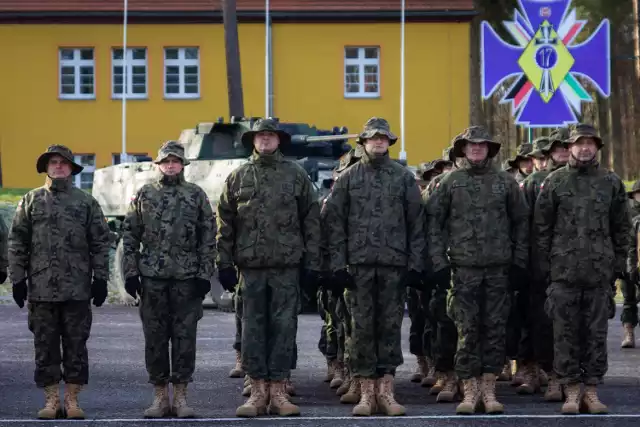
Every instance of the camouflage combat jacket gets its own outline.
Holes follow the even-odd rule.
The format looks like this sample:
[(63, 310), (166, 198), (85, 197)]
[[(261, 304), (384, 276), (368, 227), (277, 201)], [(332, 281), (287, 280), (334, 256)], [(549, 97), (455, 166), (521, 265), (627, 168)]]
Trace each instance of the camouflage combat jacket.
[(627, 260), (627, 264), (626, 273), (631, 273), (634, 269), (638, 270), (638, 240), (640, 237), (640, 203), (633, 199), (629, 201), (630, 216), (632, 217), (632, 223)]
[(8, 265), (8, 235), (9, 231), (4, 221), (0, 219), (0, 271), (7, 271)]
[(423, 228), (424, 221), (422, 203), (418, 186), (412, 173), (398, 163), (386, 156), (372, 160), (369, 156), (365, 155), (361, 160), (344, 171), (336, 181), (326, 203), (327, 214), (326, 227), (330, 256), (330, 271), (336, 271), (350, 265), (391, 266), (400, 267), (422, 272), (424, 268), (423, 255), (425, 243)]
[(544, 170), (535, 172), (528, 176), (524, 181), (520, 182), (520, 186), (524, 193), (525, 198), (529, 207), (531, 220), (533, 221), (533, 213), (536, 200), (540, 191), (540, 186), (549, 174), (563, 166), (564, 165), (556, 165), (550, 158), (547, 168)]
[(438, 271), (450, 265), (480, 268), (513, 264), (523, 268), (528, 267), (529, 219), (526, 203), (517, 183), (509, 173), (495, 168), (490, 161), (482, 166), (472, 166), (466, 161), (460, 168), (444, 176), (427, 202), (428, 236), (427, 247), (433, 270)]
[(109, 263), (110, 233), (100, 205), (90, 194), (73, 186), (71, 179), (54, 180), (47, 178), (45, 185), (30, 191), (19, 202), (9, 234), (9, 249), (8, 253), (10, 277), (13, 284), (28, 278), (28, 301), (53, 302), (62, 302), (72, 300), (90, 300), (92, 277), (107, 281), (109, 277)]
[(539, 276), (548, 278), (547, 283), (561, 282), (565, 284), (589, 287), (610, 286), (616, 274), (622, 274), (625, 270), (625, 264), (629, 247), (630, 225), (629, 209), (624, 185), (618, 176), (596, 164), (585, 167), (577, 167), (569, 164), (549, 174), (543, 183), (535, 205), (534, 222), (535, 265), (539, 270)]
[(316, 194), (305, 170), (297, 164), (284, 158), (280, 151), (270, 155), (259, 154), (254, 152), (249, 161), (232, 172), (227, 178), (217, 208), (218, 232), (217, 236), (218, 250), (218, 267), (223, 268), (235, 265), (241, 268), (271, 268), (304, 266), (317, 272), (321, 270), (319, 205)]
[(518, 184), (519, 184), (525, 181), (530, 175), (527, 175), (523, 174), (519, 169), (515, 176), (515, 179)]
[(216, 225), (212, 209), (206, 193), (198, 185), (185, 181), (183, 173), (173, 177), (166, 177), (159, 173), (156, 182), (144, 185), (137, 193), (123, 222), (124, 278), (139, 276), (161, 279), (186, 280), (197, 278), (210, 280), (214, 271)]

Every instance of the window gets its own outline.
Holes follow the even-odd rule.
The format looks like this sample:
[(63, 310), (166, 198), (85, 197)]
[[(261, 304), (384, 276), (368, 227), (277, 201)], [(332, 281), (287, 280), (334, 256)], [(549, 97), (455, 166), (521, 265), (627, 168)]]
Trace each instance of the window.
[[(147, 65), (146, 48), (127, 48), (127, 59), (126, 81), (124, 84), (125, 90), (128, 98), (147, 98)], [(123, 93), (123, 48), (118, 48), (112, 50), (112, 96), (115, 98), (121, 98)]]
[(59, 97), (62, 99), (95, 99), (95, 86), (94, 82), (95, 72), (95, 67), (94, 52), (93, 48), (61, 48), (59, 51)]
[(74, 162), (84, 167), (83, 171), (79, 174), (74, 177), (75, 181), (74, 183), (76, 187), (83, 189), (92, 189), (94, 173), (96, 168), (95, 165), (95, 154), (83, 154), (79, 155), (74, 155)]
[(199, 97), (199, 50), (196, 46), (195, 48), (165, 48), (165, 75), (164, 92), (166, 98), (195, 98)]
[[(127, 153), (128, 158), (128, 162), (135, 162), (144, 161), (148, 160), (148, 155), (145, 153)], [(121, 153), (116, 153), (112, 155), (112, 165), (116, 165), (121, 163)]]
[(345, 47), (345, 97), (357, 98), (362, 97), (377, 97), (380, 95), (379, 86), (379, 47)]

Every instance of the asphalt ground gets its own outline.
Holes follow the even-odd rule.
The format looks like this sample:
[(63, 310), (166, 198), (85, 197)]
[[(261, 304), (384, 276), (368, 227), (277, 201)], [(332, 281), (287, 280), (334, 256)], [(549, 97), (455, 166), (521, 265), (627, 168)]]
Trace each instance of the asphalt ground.
[(405, 362), (398, 370), (396, 382), (396, 397), (407, 409), (407, 416), (395, 418), (384, 417), (356, 418), (351, 416), (352, 405), (340, 405), (337, 395), (322, 380), (327, 368), (317, 348), (320, 326), (319, 315), (302, 315), (299, 322), (298, 343), (300, 351), (298, 367), (292, 375), (298, 394), (292, 400), (301, 407), (302, 416), (293, 418), (278, 418), (262, 417), (252, 420), (235, 418), (235, 409), (246, 400), (241, 396), (242, 379), (228, 379), (228, 373), (234, 362), (233, 342), (234, 330), (234, 315), (207, 309), (199, 327), (197, 363), (194, 383), (189, 387), (189, 403), (196, 411), (199, 418), (191, 420), (164, 419), (155, 421), (142, 419), (142, 411), (152, 402), (152, 386), (148, 384), (144, 363), (143, 338), (137, 309), (133, 307), (109, 306), (94, 309), (94, 324), (89, 342), (90, 366), (90, 383), (80, 396), (79, 400), (88, 420), (80, 421), (65, 420), (35, 421), (35, 414), (44, 402), (42, 391), (33, 384), (33, 337), (27, 328), (26, 308), (21, 310), (13, 305), (0, 305), (0, 426), (62, 425), (123, 427), (142, 426), (199, 426), (203, 425), (228, 426), (348, 426), (469, 426), (480, 427), (517, 426), (521, 427), (546, 426), (576, 427), (581, 426), (604, 426), (627, 427), (640, 426), (640, 349), (620, 350), (621, 326), (617, 316), (610, 322), (608, 375), (600, 389), (601, 400), (609, 406), (611, 414), (602, 416), (561, 416), (559, 403), (545, 403), (541, 395), (519, 397), (507, 383), (498, 383), (498, 397), (505, 406), (505, 414), (497, 416), (455, 416), (455, 403), (437, 404), (426, 388), (410, 382), (409, 377), (415, 365), (415, 358), (408, 353), (408, 317), (403, 324), (403, 342)]

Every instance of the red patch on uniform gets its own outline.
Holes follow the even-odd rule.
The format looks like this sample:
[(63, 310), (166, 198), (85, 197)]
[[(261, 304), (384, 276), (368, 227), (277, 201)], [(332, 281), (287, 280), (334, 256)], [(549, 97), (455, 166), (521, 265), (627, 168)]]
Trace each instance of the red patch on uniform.
[(544, 181), (540, 186), (540, 190), (542, 190), (544, 187)]
[(524, 182), (521, 182), (519, 185), (520, 188), (523, 189), (524, 189)]

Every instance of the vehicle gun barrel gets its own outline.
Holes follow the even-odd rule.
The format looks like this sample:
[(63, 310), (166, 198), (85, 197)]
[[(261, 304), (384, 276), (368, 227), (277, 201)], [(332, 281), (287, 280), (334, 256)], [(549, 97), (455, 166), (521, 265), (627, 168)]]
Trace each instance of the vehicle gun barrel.
[(292, 143), (297, 144), (302, 144), (315, 142), (326, 141), (336, 141), (346, 139), (355, 138), (359, 136), (359, 134), (344, 134), (340, 135), (323, 135), (319, 136), (299, 135), (292, 135), (291, 138)]

